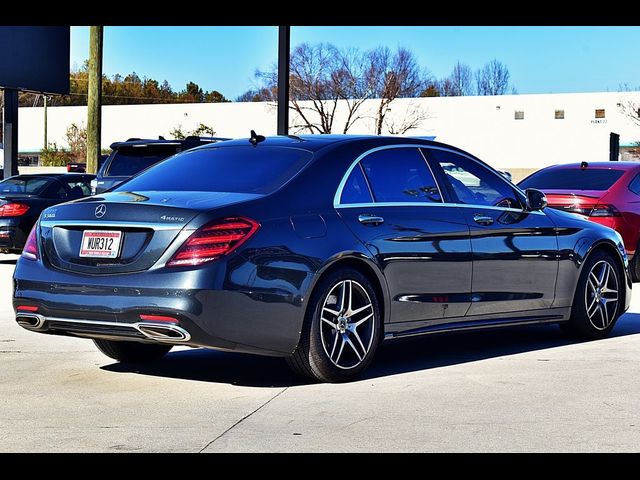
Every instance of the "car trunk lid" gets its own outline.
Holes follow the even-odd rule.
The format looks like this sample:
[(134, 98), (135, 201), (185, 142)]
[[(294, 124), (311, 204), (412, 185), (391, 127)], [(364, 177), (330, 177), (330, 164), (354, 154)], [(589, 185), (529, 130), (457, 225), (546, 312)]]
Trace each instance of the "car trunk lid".
[[(186, 225), (201, 212), (254, 199), (261, 195), (216, 192), (113, 192), (52, 207), (44, 211), (41, 217), (41, 234), (45, 256), (52, 265), (60, 269), (89, 274), (107, 274), (124, 273), (145, 270), (154, 265)], [(120, 244), (116, 258), (80, 257), (83, 234), (89, 230), (119, 232)]]
[(583, 215), (587, 215), (590, 210), (598, 204), (600, 199), (606, 192), (594, 190), (543, 190), (546, 196), (550, 207), (569, 212)]

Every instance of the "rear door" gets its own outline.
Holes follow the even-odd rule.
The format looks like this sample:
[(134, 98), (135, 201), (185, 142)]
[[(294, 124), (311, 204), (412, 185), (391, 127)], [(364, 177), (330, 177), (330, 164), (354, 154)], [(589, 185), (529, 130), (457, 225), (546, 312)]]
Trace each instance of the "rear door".
[(423, 150), (452, 197), (458, 204), (470, 229), (473, 258), (473, 272), (472, 303), (467, 315), (496, 314), (550, 308), (554, 300), (558, 263), (558, 252), (555, 225), (542, 211), (527, 211), (522, 198), (504, 178), (470, 157), (446, 149), (429, 148)]
[(441, 192), (420, 150), (413, 146), (391, 146), (373, 150), (352, 166), (342, 189), (338, 192), (335, 204), (338, 213), (375, 258), (386, 278), (391, 298), (391, 321), (402, 322), (427, 320), (431, 323), (442, 323), (445, 318), (464, 316), (468, 309), (471, 289), (471, 261), (469, 229), (459, 209), (444, 204)]

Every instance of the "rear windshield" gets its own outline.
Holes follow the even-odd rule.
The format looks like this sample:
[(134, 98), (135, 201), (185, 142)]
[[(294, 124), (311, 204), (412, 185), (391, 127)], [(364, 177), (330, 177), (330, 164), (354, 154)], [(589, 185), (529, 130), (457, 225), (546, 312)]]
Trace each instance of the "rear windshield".
[(125, 147), (117, 149), (113, 154), (106, 176), (132, 176), (138, 173), (152, 165), (178, 152), (179, 146), (153, 146)]
[(268, 194), (278, 189), (305, 167), (312, 158), (312, 153), (305, 150), (291, 148), (260, 146), (232, 146), (228, 147), (212, 147), (184, 152), (158, 165), (146, 172), (117, 187), (114, 191), (200, 191)]
[(522, 181), (519, 185), (522, 189), (531, 188), (543, 189), (551, 190), (555, 189), (562, 190), (607, 190), (624, 174), (625, 170), (603, 169), (583, 169), (572, 168), (570, 169), (552, 169), (539, 171)]
[(45, 188), (52, 180), (51, 178), (25, 177), (18, 176), (13, 178), (7, 179), (0, 182), (0, 193), (9, 193), (30, 194), (37, 195), (42, 192)]

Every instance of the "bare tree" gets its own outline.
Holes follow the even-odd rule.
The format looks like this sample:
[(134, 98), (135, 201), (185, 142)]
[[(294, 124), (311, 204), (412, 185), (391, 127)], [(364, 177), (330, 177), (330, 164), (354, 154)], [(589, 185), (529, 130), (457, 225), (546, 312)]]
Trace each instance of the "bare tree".
[(369, 66), (367, 74), (368, 82), (373, 86), (373, 95), (380, 99), (375, 116), (375, 134), (381, 135), (386, 116), (390, 109), (390, 105), (396, 98), (411, 97), (417, 97), (425, 88), (425, 83), (415, 55), (409, 49), (399, 48), (394, 54), (386, 47), (379, 47), (367, 53)]
[(363, 103), (373, 95), (373, 86), (367, 74), (368, 70), (367, 57), (356, 49), (348, 49), (340, 52), (340, 63), (339, 67), (332, 75), (333, 84), (339, 99), (343, 100), (347, 108), (347, 117), (344, 124), (342, 133), (346, 134), (356, 121), (363, 117), (358, 113)]
[(414, 103), (411, 103), (400, 116), (395, 116), (399, 119), (395, 120), (391, 119), (385, 120), (385, 125), (388, 132), (393, 135), (402, 135), (406, 133), (410, 130), (418, 128), (423, 122), (431, 117), (427, 112), (418, 105)]
[(485, 64), (481, 69), (479, 69), (476, 73), (477, 90), (479, 95), (503, 95), (508, 91), (510, 79), (510, 74), (506, 65), (496, 59), (495, 59)]
[[(296, 114), (293, 120), (292, 128), (313, 133), (326, 134), (332, 132), (338, 103), (341, 99), (347, 107), (347, 116), (341, 132), (346, 133), (360, 117), (359, 110), (365, 100), (372, 96), (373, 90), (368, 81), (367, 71), (368, 65), (363, 55), (356, 49), (340, 50), (332, 44), (324, 43), (313, 44), (303, 43), (293, 49), (290, 62), (290, 107)], [(266, 99), (273, 102), (277, 96), (277, 70), (275, 66), (268, 72), (258, 72), (257, 77), (263, 80), (264, 86), (253, 91), (258, 95), (245, 94), (242, 98), (264, 98), (264, 93), (269, 92), (274, 96)]]
[(444, 96), (462, 96), (473, 95), (475, 92), (473, 81), (473, 73), (471, 69), (468, 65), (458, 61), (454, 67), (451, 74), (440, 82), (440, 93)]

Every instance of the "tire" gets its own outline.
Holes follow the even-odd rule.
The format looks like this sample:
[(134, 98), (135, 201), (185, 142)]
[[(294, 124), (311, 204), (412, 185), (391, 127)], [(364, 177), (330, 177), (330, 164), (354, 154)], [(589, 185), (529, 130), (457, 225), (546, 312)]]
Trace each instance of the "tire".
[(632, 277), (632, 282), (640, 282), (640, 252), (637, 248), (634, 256), (629, 265), (629, 269)]
[(312, 293), (303, 326), (299, 343), (294, 353), (286, 360), (293, 372), (316, 381), (336, 383), (350, 381), (363, 372), (371, 363), (382, 337), (382, 325), (378, 299), (371, 282), (359, 271), (352, 269), (342, 269), (331, 273), (321, 280)]
[(115, 341), (100, 339), (93, 339), (95, 345), (102, 353), (111, 358), (120, 362), (128, 362), (132, 363), (152, 361), (159, 359), (166, 355), (171, 349), (172, 345), (149, 344), (127, 341)]
[[(584, 339), (600, 339), (609, 335), (622, 311), (621, 307), (623, 299), (621, 293), (624, 286), (624, 281), (620, 267), (615, 261), (612, 256), (602, 250), (597, 250), (588, 257), (583, 267), (577, 286), (572, 307), (571, 320), (560, 325), (567, 334)], [(612, 300), (617, 297), (617, 301)]]

